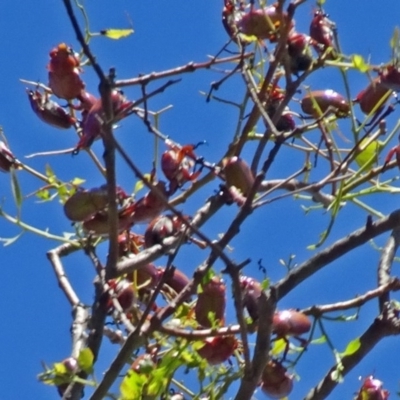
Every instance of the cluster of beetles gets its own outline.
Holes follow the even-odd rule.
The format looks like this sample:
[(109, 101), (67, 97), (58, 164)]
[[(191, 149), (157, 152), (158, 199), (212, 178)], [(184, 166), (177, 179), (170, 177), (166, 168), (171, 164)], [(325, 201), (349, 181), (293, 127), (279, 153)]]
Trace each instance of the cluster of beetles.
[[(206, 163), (195, 154), (196, 145), (181, 145), (166, 138), (166, 150), (161, 156), (160, 167), (168, 183), (158, 181), (153, 173), (150, 179), (153, 189), (137, 200), (118, 186), (116, 192), (118, 209), (119, 257), (123, 259), (158, 244), (168, 237), (182, 235), (185, 241), (197, 241), (188, 234), (189, 216), (164, 214), (167, 200), (185, 185), (198, 180)], [(294, 20), (275, 3), (259, 9), (253, 4), (230, 0), (224, 0), (222, 15), (223, 25), (232, 42), (243, 48), (255, 41), (277, 43), (282, 34), (286, 34), (286, 68), (295, 76), (312, 68), (313, 63), (325, 60), (334, 60), (339, 57), (335, 39), (336, 25), (320, 7), (312, 17), (308, 34), (297, 32)], [(44, 122), (58, 129), (75, 129), (79, 136), (73, 154), (89, 149), (94, 141), (101, 138), (106, 118), (101, 98), (89, 93), (81, 76), (83, 69), (80, 57), (64, 42), (50, 50), (48, 65), (48, 85), (39, 84), (33, 89), (26, 89), (32, 111)], [(139, 302), (144, 302), (162, 279), (163, 285), (162, 293), (168, 298), (173, 298), (189, 284), (190, 278), (176, 268), (166, 274), (165, 269), (149, 263), (131, 276), (125, 276), (110, 280), (108, 286), (119, 303), (123, 312), (132, 320), (136, 316)], [(290, 345), (289, 338), (297, 338), (304, 348), (308, 342), (300, 336), (310, 331), (312, 323), (308, 316), (299, 311), (290, 309), (275, 312), (272, 323), (273, 339), (284, 339), (287, 345), (281, 359), (271, 359), (265, 367), (259, 384), (261, 391), (271, 398), (283, 398), (292, 391), (294, 377), (284, 366)], [(85, 234), (93, 236), (108, 236), (108, 195), (106, 185), (90, 189), (78, 188), (64, 203), (65, 216), (82, 229)], [(376, 126), (393, 108), (384, 109), (391, 95), (400, 89), (400, 71), (394, 62), (379, 69), (375, 78), (354, 99), (363, 113), (370, 116), (370, 126)], [(224, 281), (215, 275), (202, 284), (189, 314), (199, 329), (223, 327), (225, 322), (226, 288)], [(241, 206), (254, 183), (254, 175), (244, 160), (235, 156), (224, 159), (221, 167), (213, 170), (223, 181), (232, 199)], [(330, 89), (309, 91), (300, 101), (303, 114), (315, 119), (332, 113), (339, 118), (350, 116), (350, 105), (344, 96)], [(212, 365), (217, 365), (228, 361), (235, 352), (240, 352), (241, 342), (232, 334), (205, 338), (203, 345), (196, 349), (198, 355)], [(240, 282), (244, 309), (250, 321), (249, 327), (256, 328), (259, 316), (258, 300), (262, 292), (261, 284), (251, 277), (241, 275)], [(118, 90), (113, 90), (110, 97), (113, 115), (112, 124), (132, 114), (134, 103)], [(389, 394), (378, 380), (371, 376), (365, 378), (356, 400), (387, 399)], [(271, 120), (286, 94), (278, 85), (279, 76), (265, 94), (263, 105)], [(0, 170), (7, 172), (12, 168), (18, 168), (20, 163), (5, 143), (0, 141)], [(274, 125), (278, 132), (293, 132), (296, 127), (292, 112), (285, 109)], [(143, 354), (136, 359), (131, 368), (134, 373), (140, 373), (140, 364), (144, 360), (157, 364), (157, 354)], [(116, 314), (111, 294), (107, 291), (102, 301), (110, 314)], [(135, 234), (130, 230), (135, 224), (148, 224), (144, 235)], [(69, 358), (63, 363), (67, 366), (74, 365), (73, 374), (77, 365)], [(53, 98), (68, 102), (68, 107), (59, 105)], [(400, 158), (397, 146), (390, 154)], [(61, 396), (66, 385), (59, 386)]]

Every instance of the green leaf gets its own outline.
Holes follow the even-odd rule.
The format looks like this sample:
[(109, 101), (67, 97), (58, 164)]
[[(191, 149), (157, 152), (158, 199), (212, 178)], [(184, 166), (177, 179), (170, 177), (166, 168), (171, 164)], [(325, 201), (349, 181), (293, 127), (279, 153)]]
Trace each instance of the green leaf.
[(56, 181), (56, 176), (51, 168), (49, 164), (46, 164), (45, 171), (45, 173), (49, 180), (49, 183), (55, 183)]
[(364, 73), (368, 71), (369, 69), (369, 67), (362, 56), (357, 54), (353, 54), (355, 55), (352, 55), (352, 60), (353, 66), (361, 72)]
[(118, 40), (122, 38), (126, 37), (134, 33), (134, 30), (132, 29), (106, 29), (108, 30), (104, 30), (100, 31), (100, 34), (114, 40)]
[(357, 338), (348, 343), (346, 348), (344, 352), (339, 354), (342, 357), (351, 355), (358, 351), (361, 345), (360, 340), (361, 339)]
[(323, 335), (319, 338), (313, 339), (311, 342), (311, 344), (322, 344), (326, 343), (327, 340), (325, 335)]
[(261, 282), (261, 286), (262, 290), (267, 290), (269, 288), (270, 284), (270, 279), (267, 278), (265, 279)]
[(182, 364), (181, 356), (180, 352), (170, 351), (163, 356), (160, 363), (154, 371), (152, 372), (148, 387), (148, 392), (150, 395), (159, 396), (165, 388), (167, 386), (168, 382), (175, 372)]
[(75, 177), (77, 178), (74, 178), (71, 182), (72, 185), (77, 186), (78, 186), (86, 182), (86, 180), (81, 178)]
[(399, 45), (399, 40), (400, 34), (399, 27), (395, 27), (393, 35), (390, 40), (390, 46), (392, 49), (396, 49)]
[(239, 35), (240, 39), (246, 42), (257, 42), (258, 40), (257, 36), (253, 35), (248, 35), (241, 33), (239, 33)]
[(284, 339), (282, 338), (275, 341), (271, 350), (271, 354), (274, 356), (277, 356), (283, 352), (284, 352), (287, 346), (287, 341)]
[(361, 168), (365, 167), (366, 170), (370, 170), (373, 164), (377, 162), (380, 148), (380, 144), (377, 140), (370, 142), (367, 146), (363, 146), (363, 142), (365, 145), (369, 139), (367, 138), (362, 140), (359, 146), (361, 150), (355, 158), (357, 165)]
[[(16, 174), (15, 168), (11, 168), (10, 170), (12, 191), (17, 208), (20, 210), (22, 203), (23, 199), (18, 180)], [(19, 210), (18, 213), (19, 215)]]
[[(132, 193), (136, 194), (137, 193), (145, 186), (143, 181), (142, 180), (138, 180), (140, 181), (137, 181), (134, 188), (134, 192)], [(152, 180), (152, 175), (150, 174), (145, 174), (143, 175), (144, 179), (148, 182), (151, 182)]]
[(80, 351), (77, 361), (80, 368), (87, 373), (91, 373), (92, 371), (94, 357), (92, 352), (89, 348), (85, 348)]
[(53, 367), (55, 376), (56, 375), (69, 375), (69, 372), (65, 364), (60, 362), (61, 363), (55, 363)]
[(198, 290), (197, 292), (198, 294), (203, 292), (202, 286), (208, 284), (212, 279), (215, 275), (215, 272), (211, 269), (209, 269), (203, 277), (201, 282), (198, 286)]
[(50, 199), (50, 191), (47, 189), (41, 189), (36, 193), (36, 197), (43, 201), (46, 201)]
[(142, 390), (144, 385), (147, 382), (148, 376), (139, 374), (131, 370), (129, 370), (127, 374), (122, 381), (120, 386), (121, 398), (124, 400), (128, 400), (141, 399)]

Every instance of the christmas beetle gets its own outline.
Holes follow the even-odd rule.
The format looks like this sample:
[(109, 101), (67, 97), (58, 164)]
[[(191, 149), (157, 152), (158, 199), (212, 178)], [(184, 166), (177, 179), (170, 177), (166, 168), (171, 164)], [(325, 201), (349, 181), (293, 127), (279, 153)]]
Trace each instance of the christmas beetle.
[(28, 96), (29, 101), (32, 109), (39, 118), (44, 122), (54, 127), (62, 129), (67, 129), (71, 127), (76, 122), (74, 118), (69, 115), (60, 105), (50, 99), (47, 93), (42, 94), (39, 90), (31, 91), (33, 90), (26, 89)]
[(187, 145), (181, 146), (167, 139), (165, 142), (169, 149), (164, 152), (161, 157), (161, 168), (165, 176), (169, 182), (169, 196), (176, 192), (176, 190), (182, 186), (187, 182), (196, 180), (200, 174), (202, 167), (197, 171), (194, 170), (196, 163), (202, 161), (195, 155), (194, 151), (202, 142), (196, 145)]
[[(198, 294), (198, 298), (195, 307), (195, 318), (199, 325), (209, 328), (213, 326), (213, 322), (218, 323), (222, 325), (224, 320), (226, 301), (225, 295), (226, 291), (226, 287), (222, 279), (217, 276), (213, 276), (207, 283), (201, 284), (201, 290)], [(213, 321), (209, 320), (211, 314), (213, 317)]]
[(272, 330), (278, 337), (295, 336), (300, 335), (306, 333), (310, 330), (311, 326), (311, 322), (309, 318), (304, 314), (296, 310), (290, 309), (291, 310), (276, 311), (273, 317)]
[(389, 391), (382, 389), (383, 385), (383, 382), (377, 379), (372, 376), (368, 376), (364, 381), (360, 390), (355, 400), (387, 400), (389, 397)]
[(289, 36), (287, 42), (288, 53), (290, 62), (290, 68), (292, 73), (296, 75), (300, 71), (305, 71), (309, 69), (312, 64), (313, 60), (312, 54), (310, 45), (315, 42), (311, 37), (307, 35), (302, 33), (292, 32)]
[(398, 101), (388, 106), (386, 111), (383, 112), (385, 104), (393, 92), (400, 90), (400, 71), (393, 64), (383, 69), (375, 79), (363, 90), (355, 98), (354, 102), (358, 103), (363, 113), (369, 115), (374, 112), (371, 121), (366, 125), (372, 125), (374, 127), (384, 118), (394, 111), (394, 106)]
[(262, 288), (260, 283), (253, 278), (244, 276), (240, 276), (239, 280), (243, 295), (243, 305), (246, 309), (250, 317), (252, 318), (253, 322), (257, 321), (259, 317), (258, 306), (258, 300), (262, 292)]
[[(123, 311), (126, 312), (130, 311), (134, 306), (136, 302), (136, 294), (133, 286), (131, 282), (126, 279), (115, 280), (113, 279), (107, 282), (110, 288), (114, 291), (116, 299), (117, 299)], [(113, 304), (111, 299), (109, 293), (106, 294), (107, 300), (107, 310), (109, 311), (113, 309)]]
[(241, 191), (242, 195), (247, 196), (254, 183), (254, 177), (252, 173), (250, 168), (245, 161), (235, 155), (234, 157), (225, 158), (223, 161), (223, 171), (225, 178), (226, 184), (228, 188), (235, 187)]
[(336, 92), (330, 89), (322, 90), (312, 91), (304, 96), (301, 102), (301, 108), (304, 113), (317, 118), (329, 110), (331, 110), (338, 118), (347, 117), (350, 112), (350, 105), (343, 96)]
[(146, 229), (144, 236), (144, 243), (146, 248), (151, 247), (156, 244), (162, 244), (163, 240), (168, 237), (176, 235), (179, 231), (182, 226), (182, 221), (179, 217), (172, 215), (160, 215), (152, 220)]
[(18, 163), (15, 157), (12, 153), (11, 151), (3, 141), (0, 141), (0, 171), (5, 172), (9, 172), (12, 167), (17, 167)]
[(234, 351), (238, 346), (238, 341), (232, 334), (227, 336), (221, 336), (211, 337), (204, 340), (204, 345), (196, 350), (199, 355), (208, 362), (209, 365), (217, 365), (222, 363), (228, 360), (232, 355)]
[[(156, 193), (150, 190), (145, 196), (136, 201), (132, 204), (128, 205), (125, 209), (121, 211), (120, 216), (123, 217), (128, 217), (132, 224), (147, 223), (151, 222), (155, 218), (161, 214), (166, 208), (166, 201)], [(164, 198), (167, 198), (168, 193), (167, 192), (165, 182), (161, 181), (152, 184), (160, 191)]]
[[(264, 107), (269, 117), (273, 119), (278, 108), (283, 100), (285, 96), (283, 92), (280, 88), (275, 85), (269, 93)], [(293, 113), (289, 111), (288, 107), (285, 107), (279, 119), (275, 124), (277, 131), (282, 132), (287, 132), (291, 131), (295, 129), (295, 122), (293, 118)], [(267, 124), (264, 125), (268, 128)]]
[(79, 75), (81, 71), (80, 66), (80, 61), (78, 55), (73, 52), (74, 51), (63, 42), (51, 50), (50, 54), (50, 61), (46, 68), (49, 70), (48, 76), (49, 80), (49, 86), (54, 94), (56, 96), (67, 100), (71, 100), (78, 97), (84, 88), (85, 86)]
[[(314, 16), (311, 22), (310, 27), (310, 36), (313, 40), (313, 45), (317, 52), (321, 53), (325, 52), (328, 48), (334, 49), (334, 31), (336, 28), (336, 24), (332, 21), (328, 19), (328, 15), (320, 9), (315, 11)], [(331, 58), (334, 58), (334, 54), (330, 53)]]
[(273, 399), (279, 399), (286, 398), (290, 394), (293, 389), (293, 376), (289, 375), (286, 368), (279, 362), (274, 360), (270, 360), (265, 367), (262, 374), (261, 381), (261, 389), (264, 394)]
[[(82, 135), (75, 149), (74, 154), (78, 153), (82, 149), (89, 148), (93, 142), (101, 137), (103, 127), (105, 120), (102, 100), (101, 98), (95, 100), (89, 111), (83, 113), (83, 119), (81, 124), (82, 128)], [(132, 106), (132, 102), (127, 100), (125, 96), (120, 91), (114, 90), (111, 93), (111, 101), (113, 112), (113, 122), (116, 122), (127, 116), (130, 108)], [(81, 102), (85, 105), (89, 105), (94, 99), (80, 96)]]
[[(238, 35), (243, 43), (250, 41), (246, 36), (254, 36), (259, 40), (263, 40), (267, 39), (273, 42), (277, 42), (277, 32), (281, 24), (281, 21), (286, 19), (287, 15), (283, 13), (273, 4), (262, 9), (255, 9), (252, 3), (249, 11), (245, 13), (243, 5), (237, 10), (231, 0), (225, 0), (222, 19), (224, 26), (230, 37), (234, 39)], [(295, 25), (291, 20), (291, 28)]]

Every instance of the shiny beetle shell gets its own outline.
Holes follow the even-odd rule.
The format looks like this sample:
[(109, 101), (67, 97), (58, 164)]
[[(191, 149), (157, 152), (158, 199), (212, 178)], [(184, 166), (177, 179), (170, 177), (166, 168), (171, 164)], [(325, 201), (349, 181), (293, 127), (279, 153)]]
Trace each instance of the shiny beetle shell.
[(64, 43), (62, 43), (50, 51), (50, 61), (47, 67), (49, 71), (48, 78), (49, 76), (49, 86), (54, 94), (56, 96), (67, 100), (71, 100), (78, 97), (83, 90), (85, 86), (79, 75), (80, 73), (80, 61), (77, 55)]
[(233, 186), (240, 190), (242, 194), (246, 196), (248, 194), (254, 183), (254, 177), (252, 173), (250, 168), (245, 161), (236, 156), (232, 157), (223, 159), (223, 173), (224, 173), (227, 186), (229, 187)]
[(270, 398), (275, 399), (280, 399), (284, 398), (290, 394), (293, 389), (293, 377), (287, 373), (286, 368), (280, 363), (274, 360), (270, 360), (265, 367), (262, 374), (261, 390), (265, 394)]
[[(275, 5), (271, 5), (262, 9), (251, 9), (248, 13), (242, 14), (240, 20), (236, 23), (240, 32), (248, 36), (254, 36), (261, 40), (268, 39), (275, 42), (277, 39), (276, 33), (281, 23), (281, 20), (285, 18), (286, 14), (281, 14)], [(293, 21), (291, 21), (291, 22), (293, 26)]]
[(41, 94), (38, 90), (34, 91), (27, 89), (27, 92), (30, 103), (32, 109), (39, 118), (44, 122), (54, 127), (62, 129), (68, 129), (75, 123), (75, 119), (70, 116), (60, 105), (55, 102), (51, 100), (47, 94)]
[(145, 247), (148, 248), (154, 245), (158, 244), (162, 244), (163, 240), (168, 237), (173, 236), (178, 232), (181, 225), (180, 221), (176, 216), (168, 215), (161, 215), (152, 220), (146, 229), (144, 236)]
[(317, 51), (322, 50), (317, 46), (320, 45), (324, 51), (329, 47), (334, 47), (334, 29), (336, 28), (336, 24), (333, 21), (329, 20), (327, 14), (320, 10), (316, 10), (313, 18), (310, 25), (310, 36), (315, 42), (315, 47)]
[(294, 310), (284, 310), (275, 312), (273, 317), (272, 330), (277, 336), (283, 337), (289, 335), (295, 336), (300, 335), (306, 333), (310, 330), (311, 326), (311, 322), (309, 318), (304, 314), (298, 311)]
[[(170, 274), (169, 273), (164, 282), (169, 286), (178, 294), (189, 284), (190, 280), (188, 276), (178, 269), (175, 268), (172, 275)], [(162, 268), (159, 269), (160, 274), (163, 274), (165, 270)]]
[[(202, 327), (212, 327), (213, 323), (222, 323), (224, 319), (226, 303), (225, 293), (226, 289), (224, 282), (217, 276), (213, 276), (207, 283), (201, 285), (201, 290), (198, 294), (198, 298), (195, 307), (195, 319)], [(212, 322), (209, 318), (212, 313), (214, 319)]]
[[(88, 107), (91, 103), (92, 105), (88, 112), (85, 111), (81, 126), (82, 124), (82, 135), (76, 147), (76, 152), (82, 149), (89, 148), (93, 142), (101, 137), (104, 123), (104, 111), (102, 105), (102, 98), (95, 99), (89, 95), (82, 96), (79, 98), (84, 101), (83, 106)], [(126, 98), (120, 91), (114, 90), (111, 93), (111, 101), (114, 117), (113, 122), (116, 122), (126, 116), (126, 113), (132, 103), (126, 99)]]
[(290, 59), (290, 66), (292, 74), (296, 74), (300, 71), (305, 71), (309, 69), (313, 61), (313, 59), (310, 45), (313, 41), (311, 37), (307, 35), (300, 33), (293, 32), (289, 36), (287, 42), (288, 48), (288, 52)]
[(12, 167), (16, 167), (17, 165), (17, 161), (11, 151), (3, 141), (0, 141), (0, 171), (5, 172), (9, 172)]
[(228, 360), (232, 355), (234, 351), (237, 348), (238, 342), (234, 335), (230, 335), (228, 336), (220, 336), (212, 337), (205, 339), (204, 344), (201, 348), (197, 349), (197, 353), (203, 358), (211, 365), (217, 365), (222, 363)]
[[(166, 201), (160, 197), (153, 191), (149, 191), (145, 196), (141, 198), (131, 205), (126, 208), (121, 214), (121, 216), (128, 216), (132, 224), (148, 223), (161, 214), (165, 210), (166, 206)], [(167, 192), (165, 182), (160, 181), (154, 184), (161, 193), (167, 198)]]
[[(64, 203), (64, 212), (68, 219), (72, 221), (83, 221), (106, 208), (108, 204), (108, 196), (107, 187), (104, 185), (97, 188), (93, 188), (89, 190), (78, 190)], [(128, 197), (123, 190), (119, 187), (116, 188), (117, 201), (120, 203)]]
[[(384, 96), (387, 96), (393, 91), (381, 83), (381, 78), (377, 77), (363, 90), (359, 93), (354, 101), (359, 104), (361, 111), (365, 114), (369, 115)], [(387, 101), (386, 99), (376, 110), (376, 113), (383, 109), (384, 105)]]
[(261, 295), (262, 291), (261, 284), (257, 281), (251, 277), (241, 276), (240, 279), (240, 286), (242, 290), (243, 296), (243, 305), (246, 309), (249, 315), (253, 321), (257, 321), (259, 317), (258, 306), (258, 300)]
[(383, 70), (380, 74), (380, 81), (382, 85), (388, 89), (395, 91), (400, 91), (400, 71), (398, 67), (391, 65)]
[[(316, 118), (317, 118), (322, 114), (326, 112), (330, 107), (337, 117), (344, 117), (348, 116), (350, 112), (350, 108), (349, 104), (343, 96), (336, 92), (330, 89), (325, 90), (313, 91), (304, 96), (301, 102), (301, 107), (303, 112)], [(316, 104), (318, 107), (317, 109)]]
[(372, 376), (370, 376), (365, 379), (361, 388), (355, 400), (385, 400), (389, 399), (389, 391), (382, 389), (383, 385), (382, 381), (376, 379)]
[[(134, 307), (136, 300), (136, 295), (132, 283), (126, 279), (119, 280), (112, 280), (108, 281), (110, 288), (114, 290), (115, 295), (123, 311), (126, 312), (130, 310)], [(112, 301), (110, 297), (108, 300), (107, 306), (108, 310), (113, 308)]]

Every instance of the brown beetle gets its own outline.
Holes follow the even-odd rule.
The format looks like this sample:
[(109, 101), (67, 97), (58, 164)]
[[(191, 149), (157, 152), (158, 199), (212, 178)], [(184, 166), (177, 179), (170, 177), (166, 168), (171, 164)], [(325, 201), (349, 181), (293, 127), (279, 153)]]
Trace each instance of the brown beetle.
[(313, 91), (312, 91), (303, 97), (301, 101), (301, 107), (303, 112), (315, 118), (317, 118), (330, 109), (338, 118), (347, 117), (350, 112), (350, 108), (349, 104), (343, 96), (336, 92), (330, 89)]

